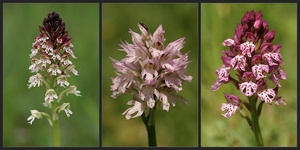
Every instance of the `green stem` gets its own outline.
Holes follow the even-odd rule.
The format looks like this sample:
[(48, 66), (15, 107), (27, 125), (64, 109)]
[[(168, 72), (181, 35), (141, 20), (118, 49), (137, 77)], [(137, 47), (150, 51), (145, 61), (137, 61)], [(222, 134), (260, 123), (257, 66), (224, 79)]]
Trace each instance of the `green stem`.
[(59, 122), (58, 117), (55, 111), (57, 107), (57, 102), (52, 102), (52, 125), (53, 139), (53, 143), (55, 147), (60, 147), (60, 137)]
[(264, 101), (261, 101), (258, 107), (258, 111), (256, 112), (258, 112), (258, 116), (260, 116), (263, 104), (264, 104)]
[(146, 118), (145, 113), (143, 113), (142, 118), (143, 121), (146, 127), (148, 135), (148, 142), (149, 146), (156, 147), (157, 145), (156, 140), (155, 125), (155, 117), (154, 115), (155, 111), (154, 109), (150, 109), (149, 115)]
[[(240, 113), (243, 119), (244, 118), (245, 118), (247, 122), (250, 127), (252, 126), (252, 122), (248, 115), (245, 113), (243, 109), (242, 110), (241, 108)], [(251, 129), (252, 131), (252, 128)]]
[(259, 112), (257, 111), (260, 111), (256, 109), (256, 101), (254, 97), (255, 96), (251, 96), (249, 99), (249, 103), (252, 109), (251, 112), (252, 124), (252, 128), (257, 142), (257, 146), (263, 147), (264, 146), (260, 128), (259, 123)]

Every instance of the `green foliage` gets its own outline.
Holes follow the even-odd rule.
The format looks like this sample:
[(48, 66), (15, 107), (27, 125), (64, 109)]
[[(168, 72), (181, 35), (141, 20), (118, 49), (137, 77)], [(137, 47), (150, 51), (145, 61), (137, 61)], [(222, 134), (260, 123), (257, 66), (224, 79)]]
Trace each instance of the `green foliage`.
[(297, 76), (296, 72), (297, 68), (297, 45), (296, 41), (297, 25), (297, 4), (257, 4), (202, 4), (201, 7), (201, 146), (255, 146), (255, 139), (253, 134), (249, 128), (247, 122), (237, 113), (228, 119), (224, 118), (221, 114), (220, 106), (225, 100), (223, 93), (229, 93), (238, 95), (242, 97), (240, 93), (231, 84), (223, 85), (218, 90), (214, 92), (210, 90), (211, 85), (215, 83), (217, 76), (214, 71), (222, 66), (222, 64), (220, 52), (228, 48), (221, 45), (224, 40), (228, 38), (233, 37), (236, 26), (241, 20), (246, 11), (257, 11), (261, 10), (263, 15), (263, 20), (267, 20), (271, 31), (276, 29), (274, 44), (282, 44), (281, 53), (285, 64), (284, 69), (287, 75), (287, 79), (280, 81), (282, 88), (279, 89), (279, 93), (286, 101), (287, 105), (280, 107), (274, 104), (270, 105), (264, 104), (260, 119), (260, 124), (265, 146), (296, 146), (297, 140), (297, 113), (296, 106), (297, 94), (296, 90)]
[(38, 26), (42, 26), (42, 22), (49, 12), (55, 11), (61, 16), (66, 25), (67, 30), (74, 46), (73, 50), (77, 59), (72, 59), (80, 76), (73, 76), (67, 80), (72, 84), (76, 85), (77, 89), (81, 91), (81, 97), (77, 97), (73, 95), (65, 96), (61, 102), (70, 102), (73, 114), (69, 119), (65, 114), (61, 113), (60, 118), (61, 146), (99, 146), (99, 47), (99, 4), (70, 4), (64, 3), (58, 4), (50, 3), (52, 4), (42, 3), (38, 4), (4, 3), (3, 6), (3, 101), (4, 108), (3, 113), (3, 142), (4, 146), (53, 146), (52, 141), (52, 131), (47, 120), (43, 119), (34, 121), (33, 125), (28, 124), (26, 119), (30, 116), (30, 109), (35, 109), (46, 112), (50, 114), (50, 110), (43, 106), (45, 90), (43, 87), (28, 89), (27, 85), (29, 77), (33, 75), (28, 68), (30, 65), (30, 60), (29, 56), (34, 37), (40, 34)]
[(158, 146), (198, 146), (198, 56), (198, 4), (150, 4), (144, 3), (142, 4), (103, 4), (102, 7), (102, 78), (103, 85), (102, 108), (102, 146), (147, 146), (147, 132), (141, 118), (137, 118), (126, 120), (122, 114), (129, 106), (125, 103), (133, 97), (129, 95), (121, 95), (115, 99), (111, 98), (111, 94), (110, 87), (112, 84), (111, 78), (116, 77), (112, 63), (109, 57), (120, 60), (126, 56), (126, 52), (118, 51), (120, 47), (118, 44), (122, 41), (127, 41), (131, 43), (131, 36), (128, 31), (131, 29), (136, 32), (140, 33), (137, 24), (141, 22), (147, 25), (152, 34), (161, 23), (165, 31), (166, 44), (175, 40), (181, 37), (185, 37), (185, 45), (181, 52), (184, 53), (190, 51), (188, 59), (192, 61), (187, 68), (188, 72), (193, 78), (191, 83), (187, 82), (183, 84), (183, 90), (179, 93), (189, 101), (185, 107), (182, 103), (178, 102), (175, 107), (170, 106), (169, 112), (161, 110), (156, 110), (156, 133)]

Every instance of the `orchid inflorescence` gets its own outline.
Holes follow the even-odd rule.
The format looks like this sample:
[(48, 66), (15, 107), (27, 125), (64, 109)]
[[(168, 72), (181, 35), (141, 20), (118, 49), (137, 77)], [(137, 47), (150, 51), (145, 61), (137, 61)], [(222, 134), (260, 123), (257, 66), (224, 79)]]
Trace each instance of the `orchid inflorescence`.
[[(49, 13), (47, 18), (45, 18), (43, 22), (43, 26), (38, 26), (41, 33), (40, 35), (35, 37), (35, 41), (32, 45), (31, 54), (29, 55), (31, 59), (31, 64), (29, 68), (30, 72), (35, 74), (30, 77), (28, 81), (28, 88), (34, 87), (38, 87), (44, 85), (46, 89), (46, 91), (43, 105), (46, 107), (51, 108), (53, 103), (59, 103), (64, 95), (73, 94), (77, 96), (81, 96), (75, 85), (71, 85), (66, 79), (71, 76), (71, 73), (78, 76), (78, 72), (75, 68), (75, 66), (69, 58), (76, 58), (73, 52), (73, 45), (71, 42), (71, 37), (68, 36), (68, 31), (65, 30), (65, 25), (58, 13), (54, 12)], [(35, 119), (35, 118), (39, 119), (45, 116), (48, 120), (51, 126), (53, 120), (58, 120), (58, 112), (64, 111), (68, 117), (73, 113), (70, 109), (70, 103), (64, 103), (60, 106), (57, 106), (54, 111), (54, 114), (51, 118), (46, 112), (40, 112), (36, 110), (31, 110), (31, 116), (27, 119), (31, 125)], [(62, 89), (60, 88), (64, 88), (59, 95), (58, 92)]]
[(131, 30), (129, 32), (132, 37), (132, 44), (127, 42), (123, 42), (120, 44), (121, 50), (127, 53), (126, 57), (119, 61), (112, 59), (114, 68), (116, 69), (117, 77), (112, 79), (113, 83), (111, 89), (113, 92), (112, 97), (115, 98), (119, 95), (125, 93), (129, 93), (133, 95), (133, 99), (127, 102), (128, 104), (133, 106), (127, 109), (123, 114), (128, 119), (138, 117), (145, 113), (146, 117), (149, 113), (149, 109), (153, 109), (159, 106), (164, 110), (169, 111), (170, 102), (175, 107), (175, 100), (179, 100), (185, 103), (187, 102), (183, 97), (177, 94), (182, 90), (182, 83), (185, 81), (191, 82), (192, 76), (187, 75), (187, 67), (190, 62), (188, 59), (188, 53), (183, 54), (179, 51), (183, 48), (184, 42), (184, 38), (181, 38), (170, 43), (166, 46), (164, 44), (165, 39), (164, 36), (165, 31), (163, 29), (161, 24), (152, 35), (151, 35), (147, 26), (142, 23), (137, 23), (141, 33), (141, 35)]
[[(279, 80), (286, 80), (286, 74), (283, 70), (283, 61), (280, 52), (281, 45), (273, 45), (272, 42), (275, 37), (275, 30), (270, 30), (267, 21), (262, 21), (262, 12), (258, 11), (256, 14), (253, 10), (247, 13), (242, 17), (241, 24), (238, 24), (235, 30), (234, 37), (226, 39), (222, 44), (224, 46), (229, 47), (229, 50), (222, 51), (222, 58), (223, 64), (220, 69), (216, 70), (218, 77), (216, 83), (211, 88), (214, 92), (223, 84), (232, 83), (245, 97), (252, 97), (256, 104), (257, 98), (266, 103), (271, 104), (272, 102), (277, 105), (284, 105), (286, 104), (284, 100), (281, 96), (278, 96), (278, 91), (281, 86)], [(243, 101), (238, 96), (224, 93), (227, 103), (223, 103), (221, 106), (221, 111), (228, 111), (223, 116), (227, 118), (235, 114), (236, 110), (241, 109), (241, 103), (251, 110), (247, 102)], [(236, 79), (229, 74), (232, 69), (236, 71)], [(268, 79), (274, 83), (274, 87), (267, 83)]]

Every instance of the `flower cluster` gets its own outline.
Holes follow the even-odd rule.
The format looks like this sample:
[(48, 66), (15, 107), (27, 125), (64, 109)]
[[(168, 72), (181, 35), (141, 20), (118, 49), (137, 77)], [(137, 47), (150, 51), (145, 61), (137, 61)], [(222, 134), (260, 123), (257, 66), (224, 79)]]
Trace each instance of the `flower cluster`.
[[(286, 74), (282, 68), (283, 63), (280, 51), (281, 45), (273, 45), (272, 42), (275, 36), (275, 30), (270, 30), (267, 21), (262, 21), (262, 15), (261, 11), (255, 13), (253, 10), (246, 13), (243, 17), (240, 24), (236, 26), (234, 37), (226, 39), (222, 44), (224, 46), (229, 47), (229, 50), (225, 50), (222, 52), (223, 56), (221, 57), (223, 64), (221, 68), (216, 71), (218, 78), (215, 84), (210, 88), (214, 91), (218, 89), (222, 84), (226, 84), (232, 82), (242, 94), (248, 97), (254, 96), (260, 98), (260, 100), (270, 104), (273, 102), (277, 105), (285, 105), (284, 99), (278, 95), (278, 90), (281, 86), (279, 80), (286, 80)], [(222, 114), (226, 117), (231, 117), (239, 107), (241, 101), (240, 98), (234, 95), (225, 94), (225, 96), (227, 103), (222, 104), (221, 109), (223, 111), (227, 110), (227, 114)], [(235, 70), (238, 78), (236, 79), (231, 76), (229, 72), (231, 69)], [(275, 87), (272, 88), (271, 86), (267, 84), (267, 79), (273, 82)]]
[(147, 26), (142, 23), (137, 23), (141, 33), (141, 35), (131, 30), (129, 32), (132, 37), (132, 44), (127, 42), (123, 42), (120, 44), (121, 50), (127, 52), (127, 57), (119, 61), (112, 59), (114, 68), (116, 69), (117, 77), (112, 79), (113, 85), (110, 87), (113, 92), (112, 97), (115, 98), (119, 95), (125, 93), (130, 93), (133, 95), (133, 99), (128, 102), (128, 105), (133, 105), (122, 114), (128, 119), (140, 116), (144, 113), (147, 117), (150, 108), (151, 110), (156, 106), (162, 106), (162, 109), (168, 111), (169, 109), (170, 103), (175, 107), (175, 99), (181, 100), (186, 104), (186, 100), (176, 93), (182, 90), (182, 85), (183, 81), (187, 81), (191, 82), (192, 76), (187, 76), (187, 67), (190, 62), (188, 59), (188, 53), (183, 54), (179, 51), (183, 48), (184, 42), (184, 37), (170, 43), (166, 46), (164, 46), (164, 31), (161, 24), (156, 30), (153, 35), (150, 34)]
[[(39, 26), (40, 35), (35, 37), (35, 41), (32, 45), (31, 54), (29, 55), (31, 59), (31, 64), (29, 67), (30, 72), (35, 74), (30, 77), (28, 81), (29, 82), (28, 87), (29, 88), (37, 86), (45, 85), (46, 89), (45, 98), (43, 103), (45, 107), (51, 107), (52, 102), (56, 102), (58, 103), (61, 99), (64, 93), (68, 94), (74, 94), (79, 97), (81, 92), (76, 90), (76, 86), (73, 85), (69, 86), (70, 84), (67, 80), (71, 72), (75, 75), (79, 74), (75, 68), (75, 66), (69, 58), (76, 58), (73, 52), (73, 44), (71, 43), (71, 39), (68, 35), (68, 31), (65, 30), (65, 25), (58, 13), (54, 12), (49, 13), (47, 18), (43, 19), (43, 26)], [(32, 115), (27, 119), (32, 123), (35, 118), (41, 118), (41, 113), (36, 110), (32, 110)], [(60, 87), (67, 88), (58, 95), (58, 91)], [(72, 113), (68, 110), (65, 111), (68, 117)], [(64, 105), (63, 108), (70, 108), (69, 102), (67, 107)]]

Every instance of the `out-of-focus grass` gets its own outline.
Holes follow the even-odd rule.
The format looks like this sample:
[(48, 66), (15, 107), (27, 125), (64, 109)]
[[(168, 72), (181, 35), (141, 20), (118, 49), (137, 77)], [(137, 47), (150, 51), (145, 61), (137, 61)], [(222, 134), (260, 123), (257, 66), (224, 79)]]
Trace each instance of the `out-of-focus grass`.
[(147, 146), (148, 144), (146, 129), (140, 117), (134, 119), (126, 120), (122, 114), (129, 106), (125, 103), (132, 98), (130, 95), (122, 95), (115, 99), (111, 98), (111, 94), (110, 87), (112, 84), (111, 78), (116, 77), (112, 63), (109, 57), (120, 60), (126, 56), (125, 52), (118, 51), (120, 41), (127, 41), (131, 43), (131, 36), (129, 33), (129, 28), (136, 32), (140, 33), (136, 23), (141, 22), (146, 24), (149, 28), (152, 34), (161, 23), (165, 31), (166, 44), (175, 40), (181, 37), (185, 37), (185, 44), (181, 52), (186, 54), (190, 49), (189, 58), (192, 61), (187, 68), (189, 74), (194, 77), (191, 83), (187, 82), (183, 84), (183, 90), (179, 93), (188, 100), (188, 105), (184, 106), (181, 102), (177, 103), (175, 107), (171, 106), (169, 112), (158, 110), (156, 112), (156, 128), (157, 142), (158, 146), (198, 146), (198, 93), (198, 60), (197, 56), (198, 52), (198, 4), (149, 4), (145, 3), (141, 4), (112, 4), (104, 3), (102, 6), (102, 70), (103, 91), (102, 102), (102, 146)]
[(282, 44), (281, 52), (285, 64), (284, 69), (287, 75), (287, 79), (280, 81), (282, 88), (279, 89), (279, 93), (286, 101), (287, 105), (280, 107), (276, 105), (264, 105), (260, 119), (260, 124), (265, 146), (296, 146), (297, 140), (297, 126), (296, 122), (297, 112), (296, 108), (297, 100), (296, 84), (297, 82), (297, 61), (297, 46), (296, 42), (297, 24), (297, 4), (257, 4), (202, 4), (201, 7), (201, 93), (201, 146), (255, 146), (256, 142), (253, 134), (249, 128), (245, 119), (242, 119), (238, 113), (228, 119), (224, 118), (221, 114), (220, 106), (225, 100), (223, 93), (228, 93), (242, 95), (231, 85), (222, 85), (219, 90), (214, 92), (210, 90), (211, 85), (215, 83), (217, 76), (214, 71), (222, 66), (220, 51), (228, 49), (220, 44), (226, 39), (233, 37), (236, 26), (241, 20), (246, 11), (256, 10), (255, 11), (261, 10), (263, 14), (263, 20), (267, 20), (271, 31), (276, 29), (276, 35), (273, 44)]
[(99, 4), (86, 4), (82, 3), (78, 4), (59, 3), (61, 4), (48, 3), (32, 4), (4, 3), (3, 6), (3, 142), (4, 146), (52, 146), (52, 131), (46, 119), (35, 120), (32, 125), (27, 123), (27, 119), (30, 115), (30, 109), (35, 109), (50, 113), (49, 109), (43, 107), (45, 89), (42, 87), (28, 89), (27, 85), (29, 77), (33, 75), (28, 68), (30, 64), (29, 54), (31, 53), (31, 46), (34, 41), (34, 37), (40, 34), (39, 29), (43, 20), (50, 12), (55, 11), (61, 16), (66, 25), (67, 30), (74, 46), (73, 50), (77, 59), (71, 59), (79, 73), (79, 76), (73, 76), (67, 80), (72, 84), (76, 85), (82, 96), (78, 97), (71, 95), (64, 97), (63, 102), (70, 102), (73, 115), (69, 118), (64, 114), (60, 114), (61, 146), (99, 146), (99, 47)]

